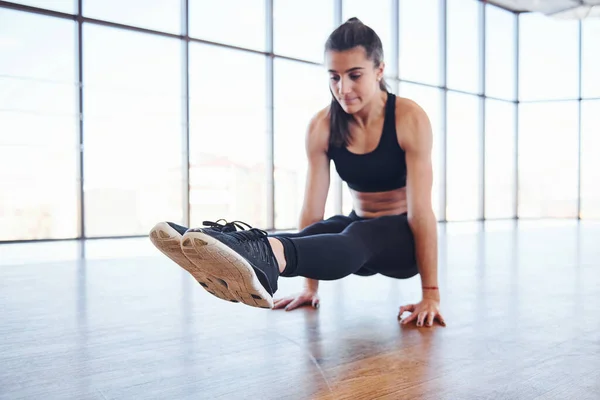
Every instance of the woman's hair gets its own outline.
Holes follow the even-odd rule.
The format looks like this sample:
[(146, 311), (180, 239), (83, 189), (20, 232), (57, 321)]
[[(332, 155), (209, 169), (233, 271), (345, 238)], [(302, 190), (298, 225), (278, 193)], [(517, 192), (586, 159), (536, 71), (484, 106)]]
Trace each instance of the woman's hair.
[[(325, 51), (344, 51), (349, 50), (358, 46), (362, 46), (366, 52), (366, 57), (374, 62), (375, 67), (379, 67), (383, 60), (383, 48), (381, 40), (374, 30), (363, 24), (358, 18), (354, 17), (349, 19), (333, 31), (328, 38), (325, 45)], [(345, 112), (336, 99), (335, 95), (332, 93), (332, 99), (330, 109), (330, 123), (331, 127), (330, 144), (337, 147), (345, 146), (349, 145), (350, 141), (349, 122), (352, 116)], [(380, 90), (387, 91), (387, 84), (383, 78), (380, 82)]]

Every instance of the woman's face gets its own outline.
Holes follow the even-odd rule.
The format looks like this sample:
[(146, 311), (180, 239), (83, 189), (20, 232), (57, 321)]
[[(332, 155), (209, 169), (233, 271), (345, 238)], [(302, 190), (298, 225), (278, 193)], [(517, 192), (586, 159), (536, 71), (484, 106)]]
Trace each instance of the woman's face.
[(380, 91), (380, 80), (382, 79), (384, 67), (383, 63), (377, 68), (372, 60), (367, 59), (364, 47), (359, 46), (349, 50), (343, 51), (327, 51), (326, 56), (326, 63), (330, 78), (330, 90), (345, 112), (352, 114), (358, 112), (376, 96)]

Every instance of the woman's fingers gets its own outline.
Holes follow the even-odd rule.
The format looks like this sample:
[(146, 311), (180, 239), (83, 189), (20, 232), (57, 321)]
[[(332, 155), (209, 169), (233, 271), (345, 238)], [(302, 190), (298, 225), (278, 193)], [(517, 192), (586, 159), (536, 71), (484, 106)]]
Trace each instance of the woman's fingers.
[(304, 296), (297, 296), (285, 309), (286, 311), (290, 311), (294, 309), (304, 305), (308, 303), (310, 303), (311, 299)]
[(427, 319), (427, 326), (432, 326), (435, 318), (435, 313), (431, 312), (430, 312)]
[(414, 304), (408, 304), (410, 305), (402, 306), (401, 305), (398, 316), (400, 318), (404, 312), (413, 312), (415, 307)]
[(417, 326), (423, 326), (424, 321), (428, 313), (428, 312), (425, 311), (418, 313)]
[(402, 321), (402, 324), (406, 324), (416, 319), (417, 318), (417, 314), (416, 313), (412, 313), (412, 314)]
[(437, 318), (442, 326), (446, 326), (446, 323), (442, 315), (438, 313)]
[(279, 309), (283, 308), (289, 304), (294, 299), (293, 298), (287, 298), (279, 299), (274, 302), (274, 309)]

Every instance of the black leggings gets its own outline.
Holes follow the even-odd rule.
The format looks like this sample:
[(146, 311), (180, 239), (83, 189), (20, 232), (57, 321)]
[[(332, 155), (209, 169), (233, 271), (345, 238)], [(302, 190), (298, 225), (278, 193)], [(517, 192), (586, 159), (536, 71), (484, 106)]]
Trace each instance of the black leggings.
[(311, 225), (297, 233), (271, 235), (283, 243), (286, 260), (286, 267), (281, 276), (291, 277), (300, 276), (317, 280), (336, 280), (352, 274), (363, 276), (370, 276), (378, 273), (392, 278), (405, 279), (418, 275), (413, 236), (405, 214), (379, 217), (370, 219), (359, 218), (353, 211), (349, 216), (338, 215)]

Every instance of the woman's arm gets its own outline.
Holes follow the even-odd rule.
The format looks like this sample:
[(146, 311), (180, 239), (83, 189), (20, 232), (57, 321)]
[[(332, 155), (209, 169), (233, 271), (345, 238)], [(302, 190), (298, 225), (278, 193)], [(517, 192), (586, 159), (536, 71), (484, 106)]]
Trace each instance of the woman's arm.
[[(330, 163), (327, 153), (329, 136), (325, 110), (323, 110), (312, 119), (307, 130), (305, 144), (305, 148), (308, 164), (303, 205), (300, 216), (299, 227), (300, 230), (314, 223), (321, 221), (324, 217), (325, 207), (330, 184)], [(312, 292), (317, 292), (319, 281), (307, 278), (305, 288)]]
[(439, 313), (440, 294), (438, 287), (438, 259), (437, 222), (433, 211), (431, 198), (433, 177), (431, 156), (432, 150), (432, 130), (428, 116), (417, 104), (409, 100), (403, 99), (398, 124), (398, 131), (401, 136), (401, 144), (405, 150), (407, 169), (407, 193), (408, 221), (414, 236), (416, 257), (421, 279), (423, 300), (417, 305), (410, 305), (405, 309), (414, 313), (405, 322), (417, 318), (417, 325), (421, 325), (426, 321), (429, 326), (436, 317), (443, 323), (443, 318)]
[[(330, 182), (330, 163), (327, 153), (329, 134), (329, 125), (325, 109), (313, 117), (306, 132), (305, 147), (308, 163), (303, 204), (300, 215), (299, 226), (300, 230), (314, 223), (321, 221), (324, 217), (325, 208)], [(306, 304), (310, 304), (314, 307), (318, 306), (319, 300), (317, 292), (320, 281), (306, 278), (304, 292), (278, 300), (276, 300), (274, 309), (284, 308), (289, 311)]]

